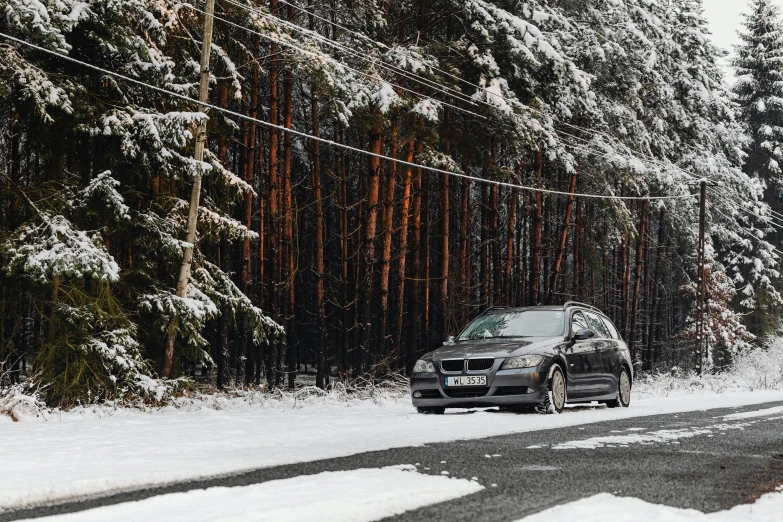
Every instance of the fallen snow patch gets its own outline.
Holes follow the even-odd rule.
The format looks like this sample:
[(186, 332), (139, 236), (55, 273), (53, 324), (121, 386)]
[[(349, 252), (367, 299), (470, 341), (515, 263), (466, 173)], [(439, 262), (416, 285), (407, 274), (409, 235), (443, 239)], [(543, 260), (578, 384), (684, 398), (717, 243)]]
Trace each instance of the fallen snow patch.
[[(552, 445), (552, 449), (592, 449), (608, 447), (625, 447), (636, 444), (647, 445), (659, 443), (679, 444), (678, 440), (692, 438), (702, 435), (712, 436), (715, 431), (743, 430), (754, 422), (730, 424), (725, 423), (708, 426), (704, 428), (666, 429), (642, 433), (600, 436), (579, 440), (569, 441)], [(612, 433), (622, 433), (613, 429)], [(631, 430), (638, 430), (638, 428), (631, 428)]]
[(649, 444), (670, 442), (684, 438), (691, 438), (700, 435), (713, 433), (709, 429), (695, 430), (680, 429), (676, 430), (662, 430), (643, 434), (613, 435), (596, 437), (580, 440), (570, 441), (553, 445), (551, 449), (589, 449), (602, 448), (608, 446), (625, 446), (633, 444)]
[(733, 420), (760, 417), (777, 414), (783, 412), (783, 406), (778, 406), (780, 407), (776, 407), (759, 410), (737, 413), (724, 416), (724, 420)]
[(517, 522), (571, 522), (575, 520), (582, 522), (604, 522), (608, 520), (615, 522), (643, 522), (656, 520), (670, 522), (779, 522), (783, 511), (783, 492), (778, 491), (761, 496), (755, 503), (736, 506), (729, 510), (706, 514), (693, 509), (685, 509), (650, 503), (637, 498), (619, 497), (605, 493), (554, 507), (524, 518)]
[(429, 505), (454, 499), (485, 489), (475, 481), (416, 473), (415, 466), (396, 466), (384, 468), (320, 473), (238, 487), (217, 487), (170, 494), (68, 514), (35, 519), (39, 521), (54, 520), (61, 522), (75, 521), (84, 522), (136, 522), (142, 520), (164, 520), (168, 522), (205, 522), (235, 520), (254, 522), (307, 522), (324, 519), (357, 522), (367, 522), (377, 520)]

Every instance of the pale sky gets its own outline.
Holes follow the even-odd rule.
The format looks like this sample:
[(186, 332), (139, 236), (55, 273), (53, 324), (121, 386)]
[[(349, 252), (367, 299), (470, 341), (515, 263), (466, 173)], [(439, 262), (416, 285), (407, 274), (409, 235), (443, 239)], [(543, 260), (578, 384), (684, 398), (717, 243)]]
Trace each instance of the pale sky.
[[(743, 20), (742, 14), (747, 8), (748, 0), (703, 0), (705, 11), (705, 15), (710, 25), (713, 41), (716, 45), (727, 50), (732, 51), (734, 44), (738, 43), (739, 39), (737, 35), (737, 30), (741, 28), (741, 23)], [(731, 70), (727, 65), (726, 70), (729, 83), (733, 82), (733, 75)], [(777, 4), (783, 7), (783, 0), (775, 0)]]

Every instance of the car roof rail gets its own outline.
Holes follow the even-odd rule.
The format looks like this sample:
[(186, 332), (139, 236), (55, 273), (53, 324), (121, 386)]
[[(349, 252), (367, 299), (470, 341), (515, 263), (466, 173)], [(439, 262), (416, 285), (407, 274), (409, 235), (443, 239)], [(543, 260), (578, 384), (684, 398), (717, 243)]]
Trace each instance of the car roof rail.
[(564, 308), (567, 308), (571, 306), (579, 306), (587, 308), (598, 312), (604, 315), (604, 312), (602, 311), (597, 307), (593, 305), (588, 304), (576, 301), (568, 301), (563, 304)]
[(508, 309), (512, 307), (504, 306), (490, 306), (480, 313), (479, 316), (485, 315), (487, 313), (495, 310), (499, 310)]

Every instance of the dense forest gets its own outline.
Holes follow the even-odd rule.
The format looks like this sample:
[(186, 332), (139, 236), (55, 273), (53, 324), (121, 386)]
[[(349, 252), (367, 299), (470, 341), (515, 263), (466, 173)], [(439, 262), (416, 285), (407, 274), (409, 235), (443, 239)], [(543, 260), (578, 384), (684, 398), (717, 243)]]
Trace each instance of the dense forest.
[[(161, 0), (0, 0), (0, 381), (30, 385), (55, 405), (111, 398), (160, 397), (205, 374), (219, 386), (294, 386), (297, 375), (314, 375), (317, 386), (361, 376), (375, 378), (410, 369), (418, 356), (438, 346), (488, 307), (559, 303), (576, 299), (601, 307), (619, 327), (641, 371), (720, 370), (739, 350), (777, 328), (780, 310), (778, 245), (783, 218), (779, 195), (783, 53), (776, 10), (769, 0), (754, 0), (735, 65), (739, 81), (731, 93), (720, 63), (726, 54), (711, 41), (699, 0), (216, 0), (214, 18), (205, 15), (210, 2)], [(205, 26), (211, 26), (208, 104), (197, 103)], [(707, 180), (705, 264), (697, 263), (700, 181)], [(185, 241), (193, 181), (200, 183), (196, 241)], [(195, 246), (186, 295), (175, 292), (184, 250)], [(193, 159), (197, 141), (205, 146), (203, 161)]]

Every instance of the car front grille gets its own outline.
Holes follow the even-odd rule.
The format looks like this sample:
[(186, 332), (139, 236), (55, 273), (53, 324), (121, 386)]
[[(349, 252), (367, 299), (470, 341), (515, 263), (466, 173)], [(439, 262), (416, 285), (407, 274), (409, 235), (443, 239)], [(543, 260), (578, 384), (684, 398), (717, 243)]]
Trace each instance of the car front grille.
[(448, 397), (453, 398), (471, 398), (482, 397), (486, 395), (489, 389), (490, 388), (445, 388), (443, 391)]
[(460, 359), (450, 359), (441, 361), (441, 367), (444, 372), (462, 372), (464, 368), (464, 360)]
[(477, 358), (473, 359), (468, 359), (468, 371), (484, 371), (488, 370), (492, 368), (494, 364), (494, 358)]

